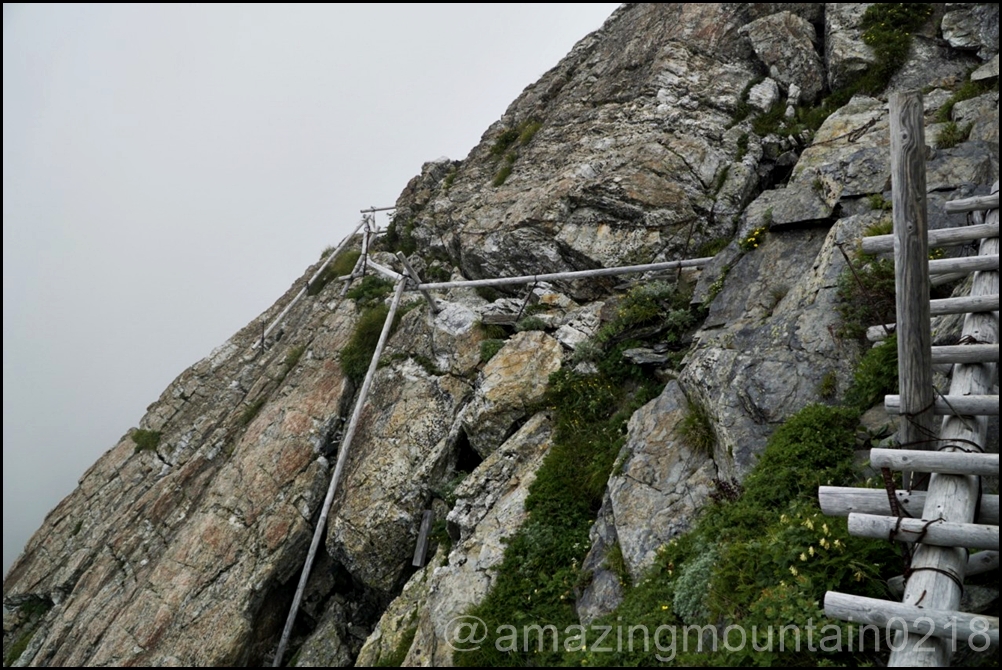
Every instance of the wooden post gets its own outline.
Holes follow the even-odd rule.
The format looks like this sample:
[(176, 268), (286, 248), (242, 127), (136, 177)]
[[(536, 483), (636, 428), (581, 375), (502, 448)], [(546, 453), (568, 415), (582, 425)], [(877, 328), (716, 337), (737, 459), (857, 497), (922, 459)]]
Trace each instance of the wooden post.
[(427, 552), (429, 544), (431, 529), (434, 519), (434, 511), (429, 509), (424, 511), (413, 558), (412, 565), (419, 568), (424, 567), (427, 559)]
[[(912, 559), (912, 573), (905, 587), (903, 604), (931, 609), (956, 610), (959, 605), (967, 561), (965, 545), (954, 547), (938, 547), (917, 543)], [(921, 519), (938, 520), (955, 524), (968, 524), (973, 520), (980, 487), (978, 477), (970, 475), (932, 474)], [(940, 437), (946, 451), (969, 451), (974, 446), (984, 448), (988, 423), (984, 416), (947, 416), (943, 421)], [(951, 646), (942, 641), (921, 643), (921, 636), (908, 634), (905, 644), (898, 644), (890, 657), (889, 666), (947, 666), (952, 652)], [(948, 397), (989, 394), (992, 390), (997, 366), (994, 362), (955, 366)], [(998, 312), (967, 314), (962, 333), (964, 339), (985, 343), (998, 343)], [(998, 294), (998, 271), (977, 272), (973, 278), (971, 296)], [(998, 255), (998, 241), (997, 237), (982, 241), (980, 255)], [(985, 223), (998, 223), (998, 209), (989, 212)], [(995, 550), (998, 542), (998, 526), (992, 526), (995, 530)], [(998, 413), (998, 399), (995, 395), (994, 412)], [(998, 183), (992, 190), (997, 193)]]
[(351, 417), (340, 445), (336, 464), (306, 560), (274, 660), (273, 667), (281, 667), (281, 662), (286, 650), (314, 560), (320, 543), (324, 535), (328, 515), (336, 493), (339, 480), (347, 460), (347, 456), (360, 419), (361, 413), (378, 366), (379, 360), (388, 337), (406, 282), (402, 279), (397, 283), (395, 292), (375, 350), (361, 388)]
[[(934, 429), (930, 318), (929, 307), (928, 230), (926, 203), (925, 146), (922, 95), (917, 93), (901, 93), (890, 96), (891, 165), (897, 322), (898, 332), (908, 335), (897, 338), (902, 421), (897, 435), (901, 445), (922, 444), (935, 437)], [(907, 473), (905, 487), (910, 488)]]
[[(929, 246), (936, 248), (962, 246), (981, 239), (998, 236), (998, 225), (980, 224), (955, 228), (951, 228), (929, 231)], [(861, 246), (864, 253), (873, 254), (892, 252), (894, 245), (894, 236), (890, 234), (862, 238)]]

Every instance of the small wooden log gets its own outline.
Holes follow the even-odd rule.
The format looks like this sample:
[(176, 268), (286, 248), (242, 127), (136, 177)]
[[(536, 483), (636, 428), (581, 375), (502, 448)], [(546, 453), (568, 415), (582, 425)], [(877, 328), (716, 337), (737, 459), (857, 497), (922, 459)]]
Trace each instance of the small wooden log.
[(931, 636), (947, 641), (956, 641), (958, 647), (970, 640), (984, 639), (997, 648), (999, 641), (999, 617), (972, 614), (956, 611), (929, 609), (887, 601), (830, 591), (825, 594), (824, 611), (826, 616), (841, 620), (873, 625), (886, 629), (905, 630), (917, 636)]
[(848, 528), (851, 536), (881, 539), (892, 539), (896, 541), (951, 548), (958, 547), (999, 550), (999, 527), (969, 523), (960, 523), (935, 520), (915, 519), (856, 513), (851, 513), (848, 517)]
[[(873, 489), (821, 486), (817, 495), (822, 511), (828, 516), (847, 516), (851, 513), (859, 513), (889, 516), (893, 515), (886, 490), (880, 489)], [(895, 495), (899, 508), (905, 516), (921, 518), (927, 495), (925, 491), (895, 490)], [(975, 521), (980, 524), (999, 525), (999, 495), (985, 494), (981, 498), (979, 514)]]
[(367, 266), (370, 267), (377, 272), (396, 282), (403, 278), (404, 276), (392, 270), (374, 262), (371, 258), (367, 260)]
[(950, 213), (965, 213), (975, 211), (982, 211), (994, 209), (998, 209), (999, 205), (999, 195), (997, 192), (987, 196), (976, 196), (968, 198), (955, 200), (945, 203), (944, 208), (945, 212)]
[[(965, 576), (972, 576), (988, 572), (999, 569), (999, 551), (986, 550), (974, 553), (970, 555), (965, 572)], [(906, 580), (903, 575), (899, 575), (888, 580), (888, 587), (892, 594), (900, 598), (904, 592), (906, 584)]]
[(995, 254), (990, 256), (971, 256), (955, 258), (948, 258), (928, 261), (929, 274), (938, 274), (969, 273), (977, 271), (997, 271), (999, 267), (999, 255)]
[(425, 566), (430, 538), (431, 529), (434, 519), (434, 511), (429, 509), (424, 511), (421, 522), (413, 559), (412, 566), (420, 568)]
[(932, 364), (940, 364), (944, 363), (959, 364), (998, 363), (999, 359), (999, 344), (977, 344), (975, 345), (960, 345), (938, 346), (932, 348)]
[(456, 288), (473, 288), (525, 284), (537, 282), (586, 278), (671, 270), (682, 268), (695, 268), (702, 267), (712, 261), (712, 257), (701, 258), (641, 265), (584, 270), (500, 278), (443, 282), (421, 284), (418, 288), (430, 290), (440, 290)]
[[(999, 231), (998, 225), (984, 224), (975, 225), (953, 228), (941, 229), (929, 231), (929, 237), (928, 241), (931, 248), (941, 248), (957, 246), (962, 246), (976, 240), (993, 237), (998, 237)], [(894, 236), (890, 234), (861, 238), (862, 252), (873, 255), (892, 252)]]
[(997, 476), (999, 472), (999, 454), (932, 451), (905, 449), (888, 449), (872, 448), (870, 452), (870, 463), (875, 468), (887, 467), (893, 470), (906, 470), (922, 472), (936, 472), (943, 474)]
[(952, 314), (960, 314), (999, 311), (999, 294), (987, 295), (969, 296), (932, 300), (930, 302), (930, 316), (938, 316)]
[[(999, 416), (999, 397), (995, 395), (982, 395), (954, 396), (936, 397), (934, 408), (935, 414), (941, 416)], [(902, 414), (900, 395), (887, 395), (885, 399), (885, 408), (889, 413)]]

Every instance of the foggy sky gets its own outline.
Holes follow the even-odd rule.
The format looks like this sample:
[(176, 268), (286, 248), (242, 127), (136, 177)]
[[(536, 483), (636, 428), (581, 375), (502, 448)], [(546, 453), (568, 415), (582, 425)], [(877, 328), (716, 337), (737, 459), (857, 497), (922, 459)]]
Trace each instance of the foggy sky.
[(359, 219), (362, 207), (391, 205), (423, 162), (440, 157), (463, 158), (515, 97), (607, 18), (617, 4), (575, 5), (90, 6), (5, 6), (3, 13), (3, 573), (48, 512), (73, 489), (82, 473), (138, 421), (172, 379), (272, 304), (327, 246), (338, 242)]

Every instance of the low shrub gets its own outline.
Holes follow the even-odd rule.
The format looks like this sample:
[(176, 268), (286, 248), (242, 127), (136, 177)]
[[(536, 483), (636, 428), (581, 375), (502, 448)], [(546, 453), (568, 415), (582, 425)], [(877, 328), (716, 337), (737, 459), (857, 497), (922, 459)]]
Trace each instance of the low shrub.
[(162, 434), (161, 432), (142, 429), (137, 429), (132, 433), (131, 438), (135, 444), (134, 452), (138, 453), (142, 451), (149, 451), (156, 450), (159, 444)]
[(895, 322), (896, 315), (895, 278), (893, 261), (889, 259), (880, 259), (860, 254), (850, 258), (850, 266), (839, 275), (837, 286), (837, 309), (841, 318), (841, 325), (837, 334), (842, 337), (863, 340), (869, 326)]
[(386, 279), (373, 275), (367, 275), (362, 278), (360, 283), (352, 288), (346, 293), (346, 297), (356, 301), (359, 307), (365, 309), (382, 303), (385, 298), (393, 291), (393, 283)]
[(356, 325), (351, 338), (340, 353), (340, 361), (343, 372), (352, 382), (361, 383), (364, 379), (380, 336), (384, 323), (389, 312), (389, 307), (381, 303), (364, 310)]
[(495, 356), (505, 344), (506, 340), (500, 339), (486, 339), (481, 342), (480, 349), (480, 362), (485, 364)]

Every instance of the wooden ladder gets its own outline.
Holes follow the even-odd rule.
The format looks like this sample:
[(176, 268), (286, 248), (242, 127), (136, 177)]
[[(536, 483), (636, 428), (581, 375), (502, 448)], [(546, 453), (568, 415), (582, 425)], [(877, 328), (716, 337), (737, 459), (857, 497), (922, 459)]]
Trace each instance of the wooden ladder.
[[(863, 250), (869, 254), (894, 250), (900, 394), (884, 398), (887, 411), (901, 415), (897, 449), (871, 449), (871, 466), (904, 472), (905, 491), (820, 486), (819, 503), (826, 514), (847, 516), (850, 535), (912, 543), (909, 571), (889, 584), (903, 590), (902, 603), (827, 592), (823, 611), (831, 618), (876, 626), (884, 636), (891, 627), (897, 631), (891, 646), (890, 666), (948, 666), (953, 652), (965, 644), (978, 652), (999, 644), (999, 618), (958, 612), (965, 577), (999, 568), (999, 496), (982, 494), (980, 477), (999, 473), (999, 454), (983, 454), (989, 416), (998, 416), (998, 182), (993, 186), (992, 195), (947, 203), (946, 212), (968, 212), (973, 225), (930, 232), (927, 227), (924, 131), (921, 95), (913, 93), (891, 96), (891, 151), (894, 234), (864, 239)], [(955, 346), (931, 347), (931, 314), (965, 314), (961, 342)], [(929, 301), (930, 275), (963, 276), (974, 273), (970, 297)], [(980, 239), (979, 256), (929, 261), (929, 248), (962, 245)], [(937, 394), (932, 385), (933, 365), (954, 364), (949, 393)], [(927, 491), (910, 490), (912, 473), (929, 473)], [(934, 421), (943, 416), (938, 435)]]

